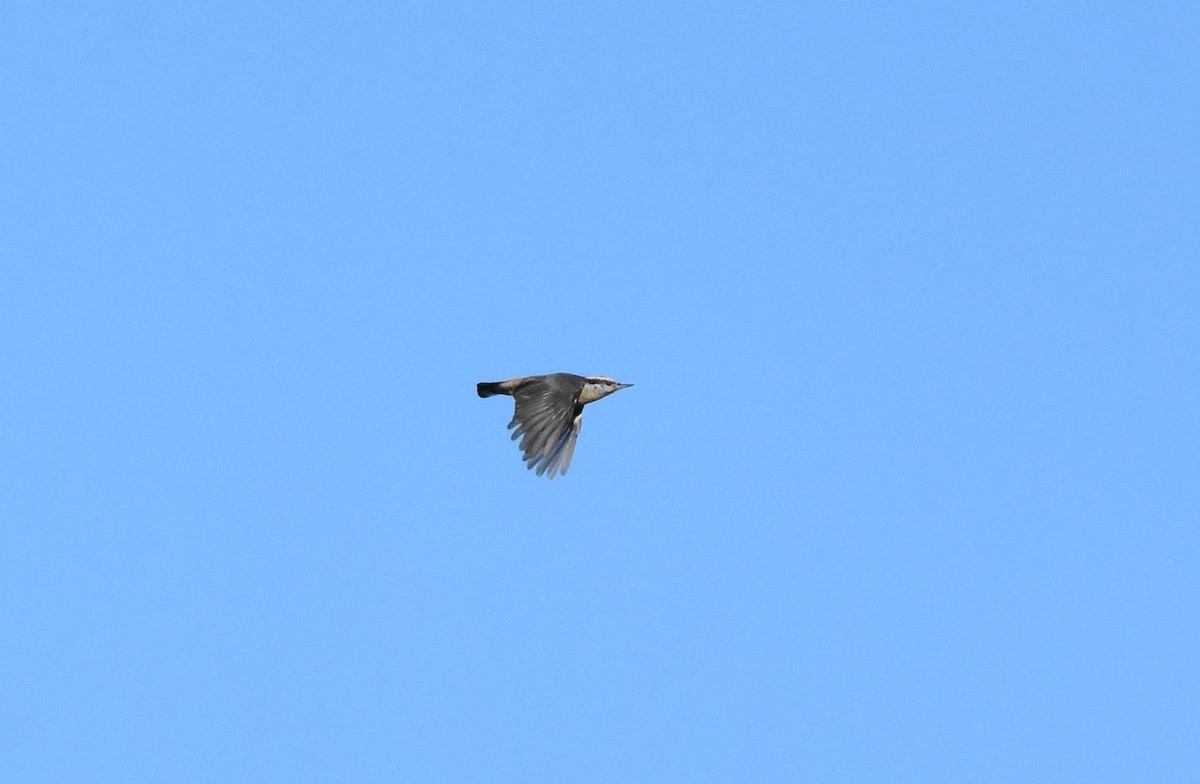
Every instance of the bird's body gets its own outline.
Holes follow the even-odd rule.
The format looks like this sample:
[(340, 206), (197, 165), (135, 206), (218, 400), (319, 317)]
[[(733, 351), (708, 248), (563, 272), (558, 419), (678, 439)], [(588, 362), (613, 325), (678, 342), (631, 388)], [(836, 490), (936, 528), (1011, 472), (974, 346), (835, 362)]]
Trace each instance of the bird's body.
[(512, 440), (521, 439), (520, 445), (527, 467), (535, 470), (538, 475), (549, 472), (549, 478), (567, 472), (581, 427), (583, 407), (631, 384), (622, 384), (606, 377), (586, 377), (565, 373), (515, 378), (502, 382), (484, 382), (477, 385), (478, 395), (483, 398), (501, 394), (514, 396), (515, 412), (508, 429), (514, 429)]

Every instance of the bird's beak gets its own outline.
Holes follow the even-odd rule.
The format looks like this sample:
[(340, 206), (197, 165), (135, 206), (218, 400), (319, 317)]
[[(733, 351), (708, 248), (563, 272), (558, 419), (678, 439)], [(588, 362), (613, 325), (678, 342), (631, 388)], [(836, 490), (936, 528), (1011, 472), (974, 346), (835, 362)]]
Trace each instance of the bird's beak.
[(622, 383), (618, 385), (618, 389), (622, 389), (634, 386), (633, 384), (626, 384)]

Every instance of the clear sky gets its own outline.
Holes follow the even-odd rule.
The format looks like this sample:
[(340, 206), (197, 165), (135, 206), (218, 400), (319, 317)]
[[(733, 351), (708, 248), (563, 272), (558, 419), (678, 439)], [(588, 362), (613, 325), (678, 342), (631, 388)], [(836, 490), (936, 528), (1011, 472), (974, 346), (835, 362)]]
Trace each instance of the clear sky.
[[(795, 3), (720, 4), (6, 3), (0, 13), (0, 763), (10, 782), (1194, 782), (1200, 780), (1200, 14), (1194, 3)], [(476, 398), (475, 382), (557, 371), (610, 376), (637, 385), (589, 408), (570, 474), (551, 482), (527, 472), (506, 430), (512, 400)]]

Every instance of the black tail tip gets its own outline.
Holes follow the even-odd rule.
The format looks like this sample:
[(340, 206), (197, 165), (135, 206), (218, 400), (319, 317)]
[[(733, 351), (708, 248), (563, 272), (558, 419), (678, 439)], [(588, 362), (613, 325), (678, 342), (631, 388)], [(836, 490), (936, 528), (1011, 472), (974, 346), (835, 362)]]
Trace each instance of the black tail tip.
[(477, 384), (477, 393), (480, 398), (486, 398), (501, 393), (500, 384), (493, 382), (482, 382)]

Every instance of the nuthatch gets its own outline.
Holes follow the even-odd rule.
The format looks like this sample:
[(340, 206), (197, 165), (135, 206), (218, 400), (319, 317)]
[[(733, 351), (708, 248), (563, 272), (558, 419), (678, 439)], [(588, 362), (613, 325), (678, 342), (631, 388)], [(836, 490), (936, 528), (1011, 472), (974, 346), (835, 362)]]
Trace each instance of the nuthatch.
[(510, 395), (515, 398), (515, 413), (507, 428), (514, 429), (512, 440), (521, 439), (520, 445), (525, 463), (540, 476), (548, 470), (550, 478), (567, 472), (581, 426), (583, 407), (632, 384), (623, 384), (606, 377), (586, 377), (565, 373), (515, 378), (501, 382), (484, 382), (477, 385), (478, 396), (484, 398), (499, 394)]

